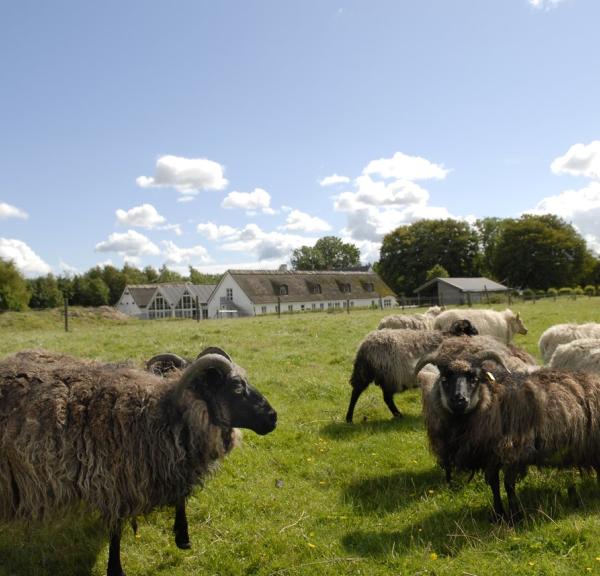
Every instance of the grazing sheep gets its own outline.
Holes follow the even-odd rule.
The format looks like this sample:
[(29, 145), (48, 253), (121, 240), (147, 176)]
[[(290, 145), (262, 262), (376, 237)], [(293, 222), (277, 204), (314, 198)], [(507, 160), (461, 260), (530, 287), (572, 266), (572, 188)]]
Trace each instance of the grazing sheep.
[(454, 309), (443, 312), (435, 319), (434, 328), (442, 331), (447, 330), (450, 325), (455, 321), (462, 318), (469, 320), (481, 335), (491, 335), (506, 344), (511, 342), (515, 334), (527, 334), (527, 330), (518, 312), (516, 316), (509, 308), (501, 312), (490, 310), (476, 309), (458, 310)]
[(430, 330), (433, 328), (435, 318), (446, 308), (438, 306), (432, 306), (425, 313), (393, 315), (387, 316), (382, 319), (378, 325), (378, 329), (382, 329), (386, 328), (395, 329)]
[(182, 504), (195, 485), (203, 482), (230, 449), (235, 436), (233, 428), (248, 428), (259, 434), (267, 434), (276, 427), (276, 414), (263, 396), (249, 385), (242, 369), (220, 354), (208, 354), (195, 361), (176, 379), (164, 379), (140, 370), (116, 367), (45, 351), (27, 351), (0, 360), (0, 519), (32, 521), (58, 513), (64, 508), (80, 502), (101, 514), (110, 534), (107, 576), (123, 576), (120, 555), (121, 526), (124, 520), (145, 514), (160, 506), (176, 506)]
[(550, 360), (557, 346), (575, 340), (585, 338), (600, 338), (600, 324), (596, 323), (587, 323), (585, 324), (561, 324), (553, 325), (542, 333), (538, 343), (539, 349), (544, 363), (547, 364)]
[(556, 369), (575, 370), (600, 373), (600, 339), (596, 338), (583, 338), (557, 346), (549, 362), (549, 366)]
[(435, 330), (383, 329), (373, 331), (367, 335), (359, 345), (355, 358), (350, 383), (352, 387), (352, 393), (346, 416), (347, 423), (352, 423), (355, 405), (361, 395), (371, 382), (381, 387), (384, 401), (395, 418), (403, 416), (393, 401), (393, 394), (418, 386), (414, 371), (414, 367), (420, 357), (436, 349), (444, 338), (461, 334), (478, 334), (469, 321), (462, 320), (453, 324), (450, 331), (445, 333)]
[[(519, 515), (514, 483), (526, 474), (528, 465), (589, 468), (600, 471), (600, 376), (589, 373), (560, 371), (544, 368), (532, 373), (509, 373), (500, 354), (490, 350), (473, 354), (466, 352), (463, 356), (446, 353), (441, 349), (421, 359), (415, 369), (416, 373), (427, 363), (434, 363), (441, 374), (433, 385), (422, 389), (423, 412), (430, 445), (439, 462), (447, 472), (451, 467), (472, 472), (483, 471), (492, 491), (494, 512), (498, 518), (506, 516), (500, 494), (500, 470), (504, 475), (504, 484), (508, 499), (508, 520), (515, 520)], [(483, 366), (486, 360), (499, 364), (498, 368), (491, 369)]]

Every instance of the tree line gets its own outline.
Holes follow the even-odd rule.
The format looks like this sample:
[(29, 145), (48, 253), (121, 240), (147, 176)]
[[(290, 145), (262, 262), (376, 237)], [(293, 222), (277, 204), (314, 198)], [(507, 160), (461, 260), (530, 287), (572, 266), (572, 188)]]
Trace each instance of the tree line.
[(190, 282), (194, 284), (217, 284), (222, 275), (204, 274), (190, 266), (188, 275), (184, 276), (163, 266), (157, 270), (150, 265), (141, 270), (126, 263), (121, 269), (111, 265), (97, 266), (84, 273), (70, 276), (57, 276), (50, 274), (32, 279), (25, 279), (13, 262), (0, 259), (0, 310), (17, 310), (51, 308), (62, 305), (66, 296), (72, 305), (89, 306), (116, 305), (126, 285), (131, 284), (174, 283)]
[[(374, 268), (397, 295), (412, 296), (416, 287), (435, 277), (462, 277), (485, 276), (513, 288), (538, 292), (561, 288), (600, 284), (600, 258), (588, 249), (584, 238), (568, 223), (554, 215), (524, 215), (519, 218), (482, 218), (472, 224), (454, 219), (422, 220), (396, 228), (383, 238), (379, 261), (372, 264)], [(120, 269), (110, 265), (94, 267), (83, 274), (71, 276), (55, 276), (51, 274), (32, 279), (25, 279), (12, 262), (0, 259), (0, 310), (22, 310), (28, 308), (49, 308), (61, 305), (65, 295), (73, 305), (91, 306), (112, 305), (117, 303), (126, 285), (172, 282), (191, 282), (195, 284), (217, 284), (221, 276), (204, 274), (190, 266), (188, 275), (184, 276), (163, 266), (159, 269), (148, 266), (142, 270), (126, 264)], [(345, 242), (334, 236), (325, 236), (313, 246), (303, 246), (293, 251), (290, 259), (293, 270), (347, 270), (361, 268), (360, 251), (354, 244)]]

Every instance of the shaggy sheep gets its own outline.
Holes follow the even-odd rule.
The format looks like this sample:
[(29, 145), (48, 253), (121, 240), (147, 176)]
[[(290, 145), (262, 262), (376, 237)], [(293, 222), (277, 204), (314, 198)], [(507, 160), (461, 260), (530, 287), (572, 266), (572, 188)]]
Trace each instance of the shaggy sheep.
[(600, 338), (600, 324), (596, 323), (587, 323), (585, 324), (561, 324), (553, 325), (542, 333), (538, 343), (539, 348), (543, 361), (547, 364), (550, 360), (557, 346), (575, 340), (585, 338)]
[(433, 328), (435, 318), (446, 308), (437, 306), (432, 306), (425, 313), (394, 315), (387, 316), (382, 319), (378, 325), (378, 329), (382, 329), (386, 328), (395, 329), (430, 330)]
[[(528, 465), (591, 468), (600, 471), (600, 376), (589, 373), (560, 371), (544, 368), (532, 373), (509, 373), (500, 354), (491, 350), (472, 354), (467, 352), (463, 357), (438, 350), (420, 361), (415, 370), (419, 370), (427, 363), (434, 363), (441, 373), (433, 385), (422, 389), (423, 412), (430, 445), (440, 464), (448, 471), (451, 467), (472, 472), (483, 471), (492, 491), (494, 512), (498, 518), (505, 516), (500, 491), (500, 471), (504, 472), (504, 484), (508, 499), (508, 520), (515, 520), (519, 513), (515, 490), (516, 480), (526, 475)], [(500, 367), (492, 369), (482, 364), (487, 360), (498, 363)]]
[(576, 340), (557, 346), (549, 362), (549, 366), (556, 369), (577, 370), (600, 373), (600, 339), (596, 338), (585, 338)]
[(352, 387), (352, 393), (345, 420), (351, 424), (355, 406), (360, 396), (372, 381), (381, 387), (384, 401), (395, 418), (403, 416), (393, 401), (393, 394), (418, 386), (414, 371), (414, 367), (420, 357), (436, 349), (444, 338), (461, 334), (471, 335), (478, 334), (469, 321), (458, 321), (451, 327), (451, 331), (444, 333), (436, 330), (384, 329), (373, 331), (367, 335), (359, 345), (355, 358), (350, 383)]
[(110, 536), (107, 576), (124, 576), (120, 559), (120, 537), (123, 520), (148, 513), (159, 506), (176, 506), (184, 501), (196, 484), (202, 483), (232, 446), (234, 428), (248, 428), (259, 434), (267, 434), (276, 427), (276, 414), (265, 398), (248, 384), (244, 371), (220, 354), (208, 354), (195, 361), (176, 379), (164, 379), (140, 370), (114, 367), (45, 351), (27, 351), (0, 360), (0, 519), (32, 521), (48, 516), (78, 502), (99, 511), (107, 526)]
[(434, 328), (442, 331), (447, 330), (450, 325), (455, 321), (459, 319), (468, 319), (478, 331), (482, 335), (491, 335), (506, 344), (510, 343), (516, 333), (526, 335), (528, 331), (518, 313), (515, 315), (509, 308), (501, 312), (490, 310), (476, 309), (459, 310), (453, 309), (441, 313), (434, 321)]

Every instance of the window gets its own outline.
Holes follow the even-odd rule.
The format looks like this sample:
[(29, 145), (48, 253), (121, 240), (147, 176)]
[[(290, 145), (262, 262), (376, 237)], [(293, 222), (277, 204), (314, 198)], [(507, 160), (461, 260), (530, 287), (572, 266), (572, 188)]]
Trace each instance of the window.
[(332, 308), (332, 306), (333, 306), (331, 302), (328, 302), (328, 308)]
[(323, 310), (324, 308), (324, 303), (320, 303), (320, 309)]
[(365, 283), (364, 285), (365, 291), (369, 292), (373, 292), (374, 290), (374, 284), (372, 283)]
[(335, 308), (340, 308), (340, 302), (338, 301), (339, 302), (335, 302)]
[(279, 287), (279, 294), (282, 295), (288, 295), (288, 286), (284, 284)]
[(302, 303), (300, 307), (301, 311), (304, 311), (305, 309), (305, 305), (303, 304)]
[(267, 312), (267, 308), (266, 306), (262, 306), (261, 308), (261, 312), (262, 314), (266, 314)]
[(350, 293), (351, 291), (351, 287), (350, 283), (344, 283), (340, 285), (340, 288), (341, 292), (346, 293)]
[(391, 300), (389, 299), (385, 299), (384, 302), (384, 307), (387, 308), (391, 307)]
[(182, 297), (177, 304), (175, 311), (175, 317), (196, 318), (196, 303), (195, 299), (189, 292), (185, 292)]
[[(316, 303), (312, 303), (312, 310), (316, 310)], [(322, 307), (322, 304), (321, 305)]]
[(320, 284), (313, 284), (311, 287), (311, 293), (316, 294), (320, 294), (322, 293), (322, 289)]
[(155, 298), (151, 305), (149, 309), (149, 318), (159, 318), (170, 317), (171, 315), (170, 307), (160, 292)]
[(291, 304), (288, 305), (288, 310), (289, 312), (293, 312), (293, 305)]
[(226, 291), (226, 299), (230, 301), (233, 301), (233, 289), (231, 288), (227, 288)]

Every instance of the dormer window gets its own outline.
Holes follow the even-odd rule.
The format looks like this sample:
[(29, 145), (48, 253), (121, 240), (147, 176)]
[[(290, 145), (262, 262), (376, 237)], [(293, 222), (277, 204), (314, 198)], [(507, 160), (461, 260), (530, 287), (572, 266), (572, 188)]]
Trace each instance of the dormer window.
[(279, 288), (279, 295), (288, 295), (288, 286), (284, 284), (281, 284)]
[(342, 283), (341, 285), (340, 283), (340, 288), (341, 292), (346, 293), (350, 293), (351, 291), (351, 287), (350, 283)]
[(369, 292), (373, 292), (374, 290), (374, 284), (372, 283), (365, 283), (364, 285), (365, 291)]
[(322, 293), (322, 289), (320, 284), (313, 284), (311, 287), (311, 293), (314, 294), (320, 294)]

